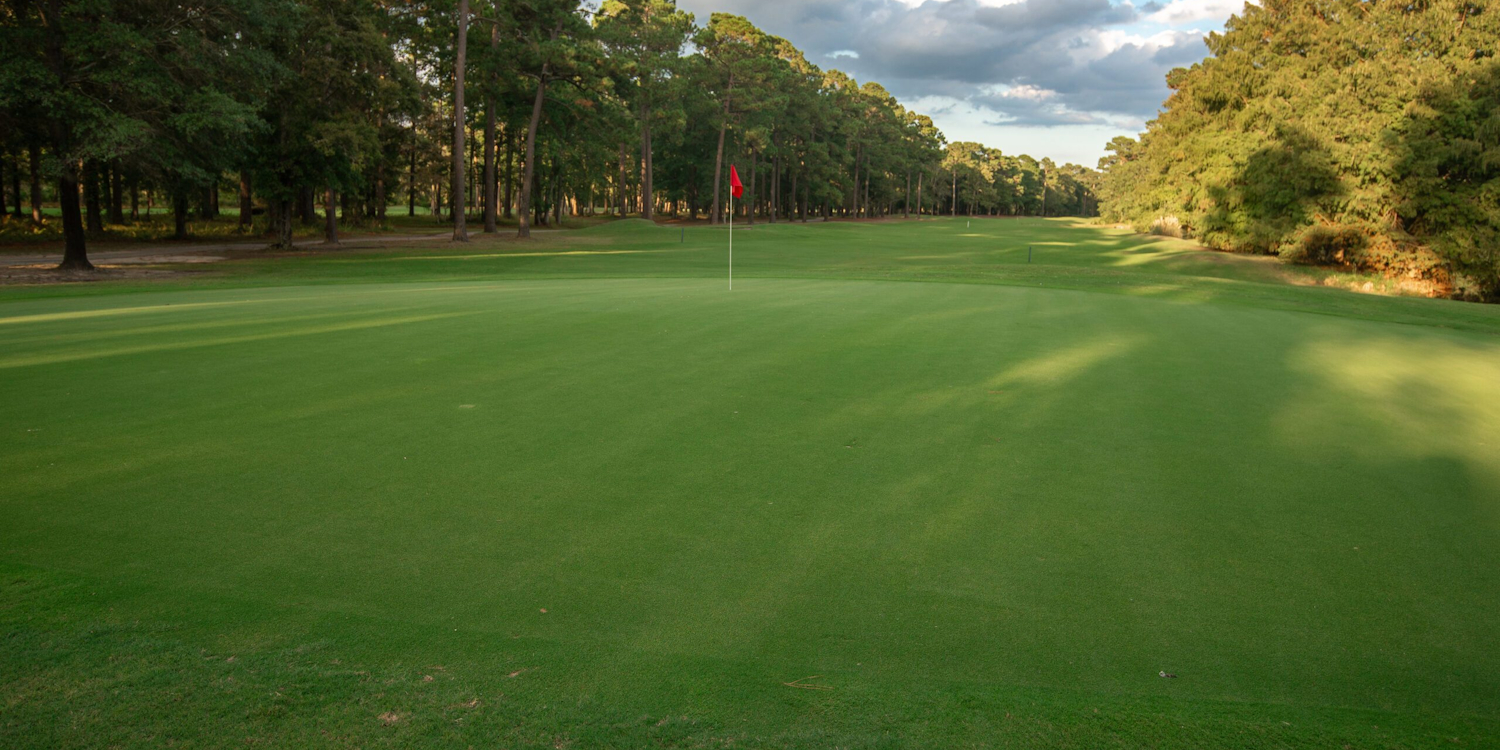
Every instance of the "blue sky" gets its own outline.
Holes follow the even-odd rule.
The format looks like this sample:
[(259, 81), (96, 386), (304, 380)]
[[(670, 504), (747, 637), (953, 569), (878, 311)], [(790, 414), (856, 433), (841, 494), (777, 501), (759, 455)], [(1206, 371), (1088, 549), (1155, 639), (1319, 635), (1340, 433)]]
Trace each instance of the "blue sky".
[(1118, 134), (1137, 134), (1168, 94), (1163, 77), (1173, 67), (1190, 65), (1208, 54), (1202, 38), (1244, 7), (1244, 0), (1041, 0), (677, 0), (703, 24), (714, 10), (744, 15), (766, 31), (789, 39), (820, 67), (841, 69), (861, 81), (879, 81), (908, 107), (932, 116), (950, 140), (978, 141), (1011, 152), (1094, 166), (1104, 153), (1103, 145)]

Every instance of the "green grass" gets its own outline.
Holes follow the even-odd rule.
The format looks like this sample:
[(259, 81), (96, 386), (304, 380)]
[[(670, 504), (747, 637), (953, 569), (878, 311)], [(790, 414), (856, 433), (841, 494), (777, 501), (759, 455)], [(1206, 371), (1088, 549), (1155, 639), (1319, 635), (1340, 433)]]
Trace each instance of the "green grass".
[(1285, 268), (1065, 221), (958, 221), (737, 228), (735, 292), (726, 291), (722, 229), (621, 223), (522, 242), (234, 262), (187, 280), (0, 289), (0, 743), (6, 747), (220, 745), (603, 747), (1489, 747), (1500, 741), (1500, 309), (1441, 301), (1377, 297), (1286, 283)]

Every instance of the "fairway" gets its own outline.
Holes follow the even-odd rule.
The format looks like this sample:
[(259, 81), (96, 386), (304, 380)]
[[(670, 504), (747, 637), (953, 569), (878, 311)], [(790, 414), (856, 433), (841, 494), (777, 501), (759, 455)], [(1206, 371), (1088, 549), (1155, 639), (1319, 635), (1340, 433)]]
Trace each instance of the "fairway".
[(103, 746), (903, 747), (1486, 747), (1500, 739), (1500, 308), (1318, 288), (1274, 261), (1202, 253), (1188, 244), (1063, 220), (951, 220), (736, 228), (734, 292), (727, 291), (723, 229), (625, 222), (518, 242), (231, 262), (199, 277), (153, 284), (0, 289), (0, 746)]

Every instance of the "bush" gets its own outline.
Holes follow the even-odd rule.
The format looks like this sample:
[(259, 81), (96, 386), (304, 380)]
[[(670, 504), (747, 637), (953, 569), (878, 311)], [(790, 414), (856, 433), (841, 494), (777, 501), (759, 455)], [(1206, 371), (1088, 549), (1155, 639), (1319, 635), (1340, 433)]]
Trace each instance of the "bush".
[(1373, 271), (1389, 278), (1409, 280), (1431, 281), (1445, 286), (1451, 282), (1448, 262), (1431, 248), (1409, 237), (1402, 238), (1398, 237), (1378, 236), (1368, 247), (1361, 251), (1358, 264), (1361, 270)]
[(1149, 234), (1160, 236), (1164, 236), (1178, 238), (1183, 238), (1185, 234), (1180, 221), (1176, 216), (1159, 217), (1152, 221), (1147, 230)]
[(1450, 295), (1453, 299), (1476, 302), (1493, 302), (1500, 301), (1500, 283), (1495, 279), (1490, 279), (1488, 283), (1483, 279), (1459, 273), (1454, 276)]
[(1302, 231), (1291, 244), (1283, 248), (1279, 253), (1283, 260), (1304, 265), (1327, 266), (1331, 265), (1360, 266), (1363, 259), (1363, 251), (1369, 243), (1365, 233), (1356, 227), (1343, 226), (1313, 225)]

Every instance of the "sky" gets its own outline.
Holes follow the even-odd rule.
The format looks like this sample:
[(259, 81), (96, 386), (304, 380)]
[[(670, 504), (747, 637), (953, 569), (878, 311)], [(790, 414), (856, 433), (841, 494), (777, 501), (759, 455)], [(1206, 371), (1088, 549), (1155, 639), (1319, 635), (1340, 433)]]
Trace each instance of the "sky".
[(819, 67), (841, 69), (860, 82), (878, 81), (910, 109), (931, 116), (950, 141), (976, 141), (1012, 154), (1024, 153), (1093, 167), (1105, 153), (1104, 144), (1117, 135), (1137, 135), (1169, 94), (1164, 75), (1174, 67), (1190, 65), (1208, 55), (1202, 39), (1244, 8), (1245, 0), (1079, 0), (678, 0), (678, 7), (694, 13), (701, 25), (716, 11), (743, 15), (762, 29), (793, 42)]

